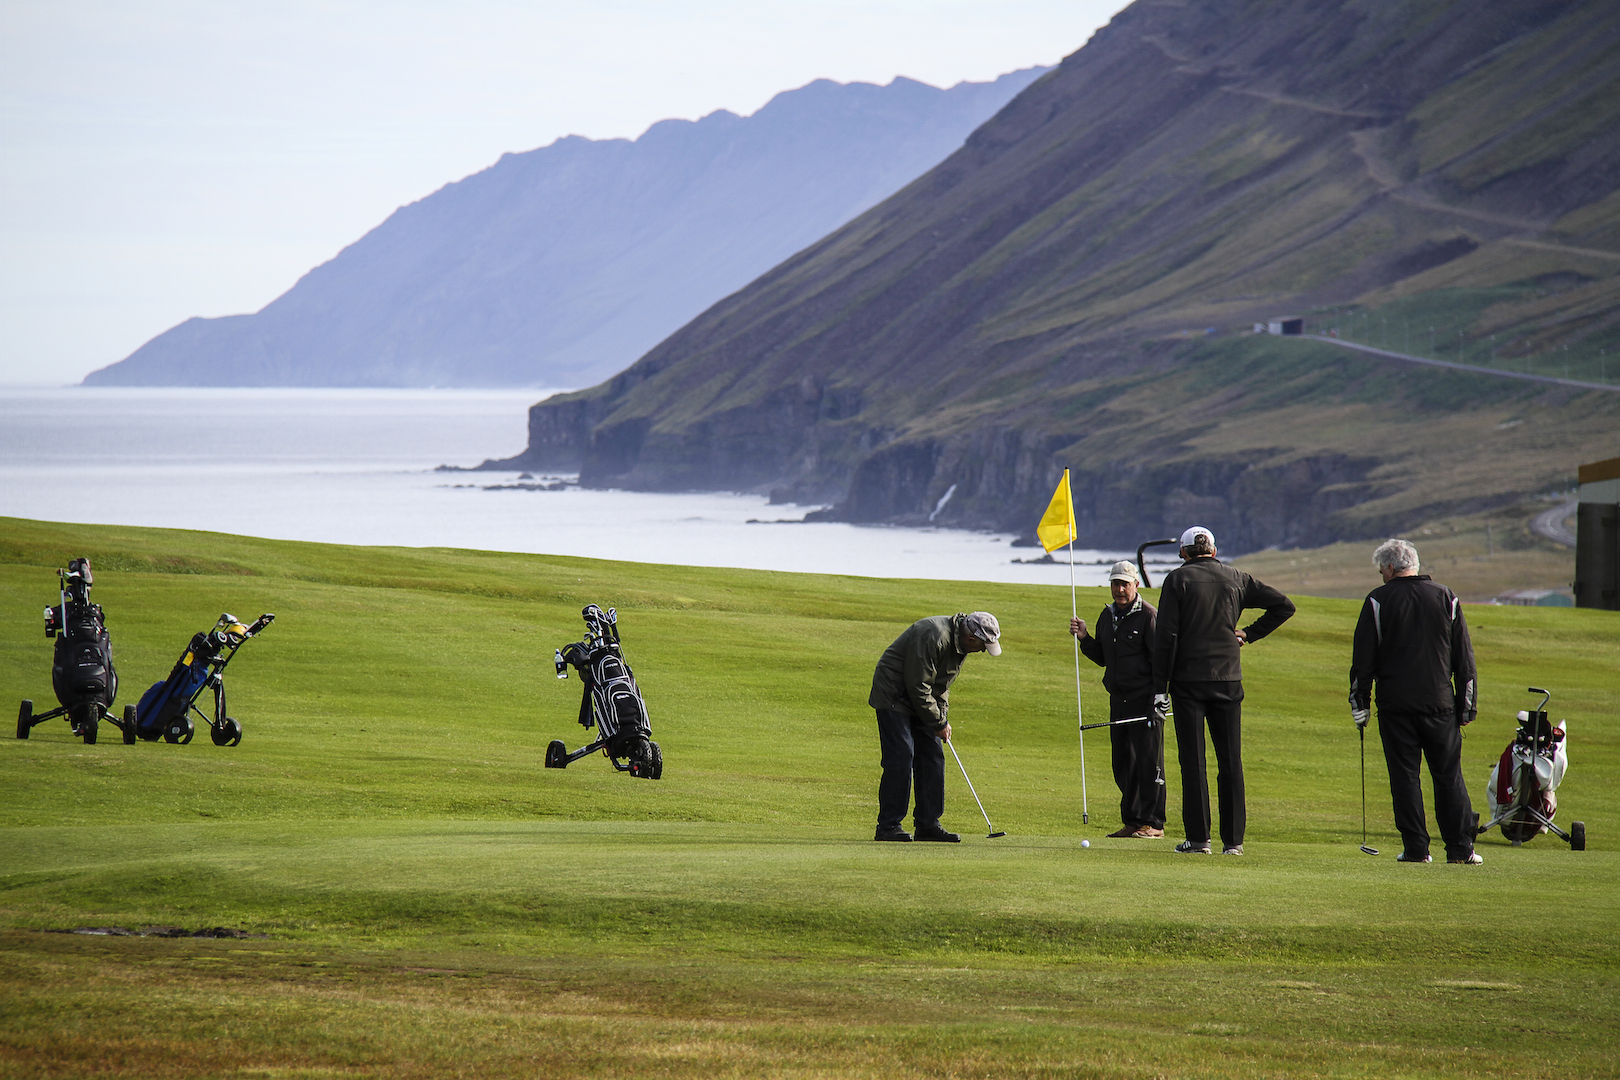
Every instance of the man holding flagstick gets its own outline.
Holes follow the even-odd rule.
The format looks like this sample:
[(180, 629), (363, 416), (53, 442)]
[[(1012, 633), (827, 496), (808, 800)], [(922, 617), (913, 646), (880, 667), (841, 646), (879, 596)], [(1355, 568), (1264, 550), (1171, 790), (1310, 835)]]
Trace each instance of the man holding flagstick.
[[(1037, 528), (1037, 537), (1048, 554), (1059, 547), (1068, 546), (1071, 590), (1071, 619), (1078, 618), (1077, 600), (1074, 578), (1073, 543), (1077, 536), (1071, 491), (1069, 470), (1065, 468), (1056, 490)], [(1086, 788), (1083, 709), (1081, 692), (1079, 640), (1076, 636), (1074, 656), (1077, 703), (1077, 724), (1080, 743), (1080, 756), (1082, 787), (1082, 821), (1089, 824), (1089, 811)]]
[(1104, 669), (1103, 686), (1109, 691), (1113, 773), (1121, 794), (1122, 828), (1108, 835), (1118, 838), (1163, 838), (1166, 818), (1166, 788), (1163, 772), (1163, 725), (1153, 713), (1153, 656), (1157, 609), (1138, 594), (1140, 575), (1131, 561), (1118, 561), (1110, 570), (1111, 604), (1103, 608), (1092, 634), (1083, 619), (1071, 617), (1070, 632), (1077, 638), (1080, 651)]

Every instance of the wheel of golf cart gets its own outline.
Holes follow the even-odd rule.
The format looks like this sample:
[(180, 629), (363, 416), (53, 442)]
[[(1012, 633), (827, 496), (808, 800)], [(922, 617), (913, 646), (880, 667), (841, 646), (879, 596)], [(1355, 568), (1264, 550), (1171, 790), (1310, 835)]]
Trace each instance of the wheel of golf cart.
[(650, 760), (650, 768), (647, 774), (647, 778), (655, 780), (661, 779), (663, 761), (659, 745), (655, 742), (650, 742), (651, 755)]
[(122, 726), (123, 744), (132, 745), (137, 741), (136, 730), (136, 706), (131, 704), (124, 707), (122, 718)]
[(216, 746), (234, 746), (240, 743), (242, 735), (241, 725), (233, 718), (227, 717), (217, 725), (211, 727), (210, 732), (211, 738)]
[(1570, 831), (1571, 837), (1571, 849), (1575, 851), (1584, 851), (1586, 847), (1586, 832), (1585, 823), (1581, 821), (1572, 822)]
[(28, 739), (31, 730), (33, 705), (31, 700), (22, 700), (19, 711), (16, 735), (18, 739)]
[(243, 730), (241, 724), (233, 718), (227, 717), (226, 724), (230, 729), (231, 733), (230, 746), (236, 746), (240, 744), (243, 734)]
[(650, 740), (641, 737), (637, 737), (629, 741), (625, 751), (628, 758), (631, 775), (638, 778), (651, 778), (652, 753)]
[(84, 745), (93, 745), (97, 742), (101, 708), (96, 705), (92, 705), (80, 711), (80, 717), (75, 724), (76, 732), (82, 737)]
[(163, 737), (166, 742), (173, 744), (189, 744), (195, 732), (195, 725), (189, 715), (183, 715), (170, 720), (166, 726)]
[(559, 740), (552, 740), (548, 745), (545, 757), (545, 767), (561, 769), (567, 766), (567, 751), (566, 744)]

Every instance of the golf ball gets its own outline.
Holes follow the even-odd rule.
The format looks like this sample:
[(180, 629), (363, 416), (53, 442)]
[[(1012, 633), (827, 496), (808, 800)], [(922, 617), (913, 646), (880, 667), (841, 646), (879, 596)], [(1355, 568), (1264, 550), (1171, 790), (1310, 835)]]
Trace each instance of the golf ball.
[(1084, 848), (1090, 848), (1090, 840), (1082, 840), (1081, 846)]

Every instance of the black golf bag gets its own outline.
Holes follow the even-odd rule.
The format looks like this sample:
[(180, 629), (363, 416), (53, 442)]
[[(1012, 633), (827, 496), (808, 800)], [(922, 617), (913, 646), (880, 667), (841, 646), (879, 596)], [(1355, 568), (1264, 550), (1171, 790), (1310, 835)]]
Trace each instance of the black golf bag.
[[(166, 680), (152, 685), (135, 708), (134, 733), (144, 740), (188, 744), (196, 731), (192, 712), (209, 722), (211, 739), (218, 746), (239, 745), (243, 729), (237, 720), (227, 715), (223, 671), (244, 641), (260, 633), (276, 618), (271, 612), (261, 615), (252, 625), (243, 625), (235, 616), (225, 612), (209, 632), (195, 634)], [(214, 714), (211, 720), (195, 703), (205, 687), (213, 690)]]
[(631, 669), (623, 658), (615, 608), (604, 611), (593, 603), (581, 611), (587, 630), (585, 639), (556, 650), (554, 661), (558, 679), (566, 679), (570, 665), (579, 672), (583, 685), (578, 722), (587, 729), (597, 728), (598, 739), (570, 754), (563, 740), (553, 740), (546, 751), (545, 768), (560, 768), (600, 749), (616, 769), (641, 778), (660, 779), (662, 771), (662, 756), (658, 743), (651, 741), (651, 728), (647, 710)]
[(60, 707), (35, 716), (32, 701), (22, 700), (17, 725), (17, 738), (27, 740), (32, 727), (51, 719), (65, 716), (74, 735), (81, 737), (86, 745), (96, 743), (100, 720), (107, 719), (123, 731), (125, 744), (135, 741), (132, 709), (126, 707), (123, 719), (114, 719), (109, 713), (117, 692), (118, 680), (112, 657), (111, 642), (101, 607), (88, 599), (93, 578), (89, 558), (72, 559), (67, 570), (59, 570), (60, 588), (58, 606), (44, 609), (45, 636), (55, 639), (52, 673), (53, 689)]

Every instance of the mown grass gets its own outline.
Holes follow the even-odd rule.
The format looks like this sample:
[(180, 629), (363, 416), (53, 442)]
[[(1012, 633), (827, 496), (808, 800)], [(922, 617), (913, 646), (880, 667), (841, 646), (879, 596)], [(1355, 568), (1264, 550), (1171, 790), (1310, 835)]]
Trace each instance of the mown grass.
[[(1483, 715), (1465, 739), (1465, 773), (1476, 800), (1530, 682), (1554, 688), (1574, 746), (1559, 819), (1587, 821), (1591, 851), (1573, 854), (1551, 837), (1515, 849), (1491, 836), (1482, 868), (1398, 867), (1376, 743), (1368, 766), (1374, 859), (1361, 854), (1357, 747), (1342, 691), (1354, 601), (1301, 599), (1297, 619), (1246, 654), (1250, 828), (1245, 859), (1175, 857), (1165, 843), (1105, 840), (1117, 821), (1103, 738), (1086, 742), (1090, 822), (1083, 825), (1066, 595), (1047, 588), (702, 570), (476, 552), (362, 549), (0, 519), (0, 686), (49, 704), (48, 647), (36, 621), (65, 558), (92, 553), (129, 701), (221, 610), (280, 615), (229, 671), (232, 708), (247, 730), (241, 747), (79, 744), (58, 721), (1, 744), (0, 1075), (9, 1076), (1460, 1076), (1612, 1075), (1620, 1021), (1617, 948), (1620, 626), (1611, 612), (1470, 608), (1481, 666)], [(915, 616), (983, 607), (1007, 628), (1003, 658), (973, 657), (953, 697), (959, 749), (1004, 840), (986, 841), (965, 787), (949, 780), (947, 823), (965, 833), (961, 846), (871, 844), (877, 754), (864, 694), (875, 654)], [(667, 758), (665, 780), (641, 783), (588, 758), (559, 773), (538, 767), (549, 738), (579, 743), (577, 684), (551, 678), (550, 649), (577, 637), (584, 602), (615, 604)], [(269, 937), (245, 940), (83, 937), (49, 929), (227, 925)], [(1105, 706), (1091, 668), (1084, 672), (1090, 718)]]

